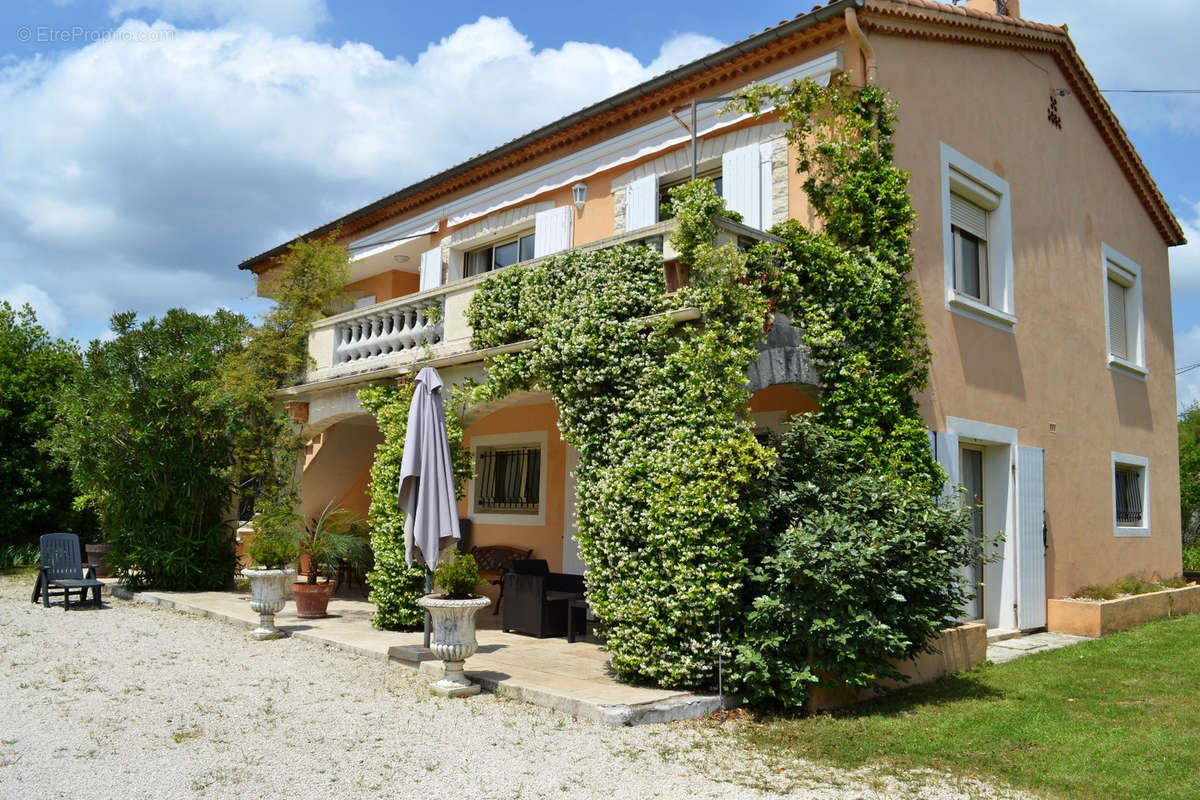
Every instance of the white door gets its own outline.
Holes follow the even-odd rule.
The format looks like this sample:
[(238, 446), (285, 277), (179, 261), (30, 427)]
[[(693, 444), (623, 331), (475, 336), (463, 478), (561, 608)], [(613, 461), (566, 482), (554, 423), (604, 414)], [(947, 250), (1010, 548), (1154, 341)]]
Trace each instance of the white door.
[(575, 536), (577, 525), (577, 503), (575, 470), (578, 465), (578, 451), (568, 443), (566, 449), (566, 469), (564, 497), (563, 542), (563, 572), (567, 574), (585, 574), (586, 568), (580, 557), (578, 545)]
[(974, 597), (969, 601), (964, 611), (965, 618), (969, 620), (985, 619), (984, 601), (985, 597), (983, 550), (985, 509), (984, 505), (983, 450), (963, 447), (960, 453), (960, 473), (963, 490), (963, 501), (970, 511), (971, 534), (974, 541), (974, 554), (971, 562), (966, 565), (967, 589)]

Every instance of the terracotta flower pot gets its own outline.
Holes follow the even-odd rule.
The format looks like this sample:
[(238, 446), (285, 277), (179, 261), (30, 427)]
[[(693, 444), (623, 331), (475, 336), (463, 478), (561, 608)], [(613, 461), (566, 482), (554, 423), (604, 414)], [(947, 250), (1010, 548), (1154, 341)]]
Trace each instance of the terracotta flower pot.
[(309, 584), (305, 582), (296, 582), (292, 584), (293, 594), (297, 609), (297, 617), (303, 619), (313, 619), (327, 617), (327, 608), (334, 586), (332, 582), (327, 581), (323, 583)]

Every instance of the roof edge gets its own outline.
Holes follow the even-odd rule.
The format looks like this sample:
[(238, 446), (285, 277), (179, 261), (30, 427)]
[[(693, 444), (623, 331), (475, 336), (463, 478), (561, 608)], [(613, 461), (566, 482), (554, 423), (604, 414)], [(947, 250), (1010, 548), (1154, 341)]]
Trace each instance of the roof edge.
[(662, 74), (575, 112), (364, 206), (275, 247), (239, 263), (239, 269), (250, 270), (265, 261), (282, 254), (297, 240), (324, 236), (339, 227), (380, 210), (388, 206), (567, 129), (592, 117), (635, 101), (653, 92), (721, 65), (732, 59), (831, 19), (842, 16), (846, 8), (863, 8), (867, 0), (835, 0), (825, 5)]

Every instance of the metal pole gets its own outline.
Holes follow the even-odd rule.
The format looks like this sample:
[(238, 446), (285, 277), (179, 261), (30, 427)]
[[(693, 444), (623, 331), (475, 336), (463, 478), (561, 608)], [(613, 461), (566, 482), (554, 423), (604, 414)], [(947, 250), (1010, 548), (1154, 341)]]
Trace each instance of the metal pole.
[(694, 181), (697, 177), (697, 160), (698, 156), (697, 133), (697, 102), (694, 98), (691, 102), (691, 114), (690, 118), (691, 126), (691, 180)]
[[(430, 612), (426, 609), (424, 620), (424, 647), (428, 649), (431, 643), (431, 617)], [(426, 594), (431, 594), (433, 590), (433, 573), (426, 566), (425, 585)]]

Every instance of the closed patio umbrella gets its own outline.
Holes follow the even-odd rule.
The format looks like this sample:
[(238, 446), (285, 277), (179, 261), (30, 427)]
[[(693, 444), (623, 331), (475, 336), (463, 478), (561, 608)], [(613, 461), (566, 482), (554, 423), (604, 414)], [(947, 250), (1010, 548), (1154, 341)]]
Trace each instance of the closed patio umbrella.
[[(399, 504), (405, 515), (405, 551), (407, 564), (412, 565), (414, 547), (419, 549), (427, 570), (426, 582), (428, 591), (432, 591), (431, 571), (436, 568), (442, 548), (460, 537), (456, 497), (445, 418), (443, 395), (444, 384), (435, 368), (425, 366), (416, 377), (416, 386), (409, 411), (399, 484)], [(425, 628), (426, 647), (429, 639), (429, 618), (427, 613)]]

